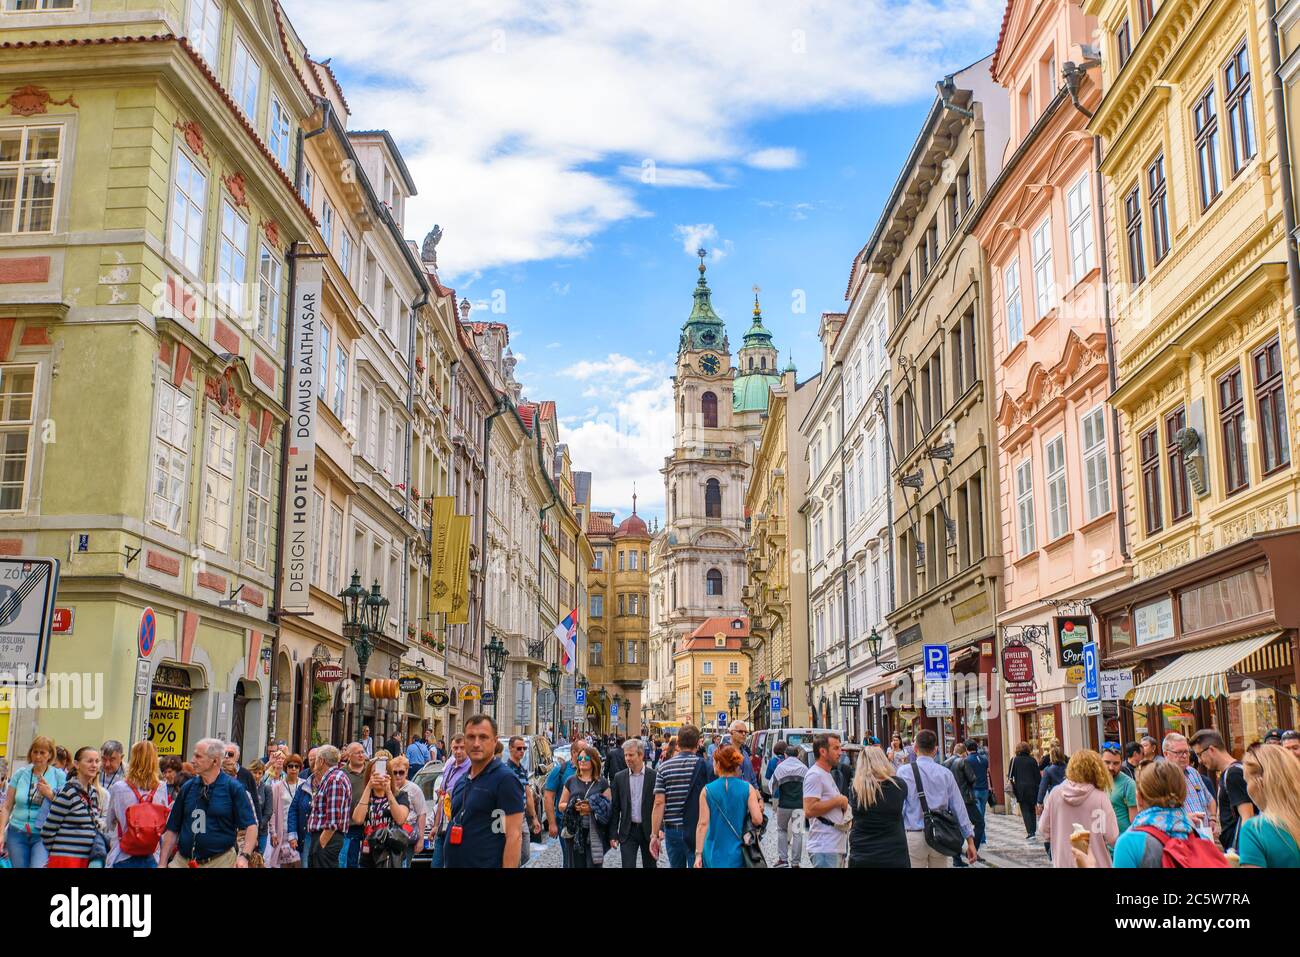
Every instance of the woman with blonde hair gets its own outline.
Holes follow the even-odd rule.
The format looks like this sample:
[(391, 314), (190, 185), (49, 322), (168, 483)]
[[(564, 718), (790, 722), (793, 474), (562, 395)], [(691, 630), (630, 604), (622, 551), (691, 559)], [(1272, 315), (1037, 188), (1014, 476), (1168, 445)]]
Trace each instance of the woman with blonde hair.
[(1108, 868), (1112, 866), (1108, 848), (1114, 845), (1120, 836), (1117, 819), (1109, 797), (1111, 778), (1098, 752), (1086, 749), (1077, 752), (1070, 758), (1065, 770), (1064, 781), (1047, 795), (1039, 825), (1050, 841), (1049, 854), (1055, 868), (1073, 868), (1078, 866), (1071, 848), (1071, 837), (1077, 831), (1088, 831), (1088, 850), (1095, 866)]
[(895, 765), (879, 746), (868, 746), (859, 756), (852, 784), (853, 815), (848, 860), (849, 868), (911, 868), (903, 817), (906, 789), (897, 777)]
[(41, 829), (55, 794), (66, 784), (66, 774), (54, 764), (56, 745), (50, 737), (38, 736), (33, 739), (26, 755), (27, 764), (9, 778), (0, 812), (0, 852), (7, 849), (13, 868), (45, 868), (48, 855), (41, 839)]
[(363, 825), (363, 838), (359, 866), (363, 868), (385, 868), (398, 866), (388, 848), (375, 846), (374, 839), (379, 832), (389, 828), (399, 828), (405, 824), (410, 811), (410, 798), (399, 790), (395, 791), (388, 764), (392, 759), (391, 752), (380, 748), (366, 766), (364, 787), (352, 816), (353, 825)]
[(154, 804), (166, 809), (168, 805), (167, 787), (161, 781), (159, 760), (155, 746), (150, 741), (141, 740), (131, 747), (126, 777), (115, 781), (108, 791), (108, 810), (107, 814), (109, 853), (104, 866), (112, 868), (156, 868), (158, 864), (158, 851), (156, 847), (151, 854), (132, 854), (121, 846), (123, 835), (128, 831), (127, 810), (137, 804)]
[(1241, 867), (1293, 868), (1300, 867), (1300, 762), (1283, 748), (1264, 745), (1248, 749), (1242, 762), (1246, 785), (1252, 801), (1259, 807), (1260, 813), (1244, 821), (1239, 830), (1237, 841)]

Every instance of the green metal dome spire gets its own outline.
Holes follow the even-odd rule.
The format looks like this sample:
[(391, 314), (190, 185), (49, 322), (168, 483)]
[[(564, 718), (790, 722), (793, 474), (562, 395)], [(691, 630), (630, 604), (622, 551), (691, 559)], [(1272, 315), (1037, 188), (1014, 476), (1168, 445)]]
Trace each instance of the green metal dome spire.
[(783, 373), (798, 373), (793, 358), (792, 349), (789, 353), (789, 359), (783, 370)]
[(754, 296), (753, 323), (744, 337), (744, 343), (746, 347), (771, 346), (772, 334), (763, 324), (759, 296), (759, 286), (754, 286)]
[(723, 350), (727, 349), (725, 324), (711, 305), (711, 291), (708, 285), (704, 260), (708, 252), (701, 247), (697, 252), (700, 262), (698, 267), (699, 277), (694, 292), (694, 301), (692, 310), (682, 329), (679, 351), (708, 349)]

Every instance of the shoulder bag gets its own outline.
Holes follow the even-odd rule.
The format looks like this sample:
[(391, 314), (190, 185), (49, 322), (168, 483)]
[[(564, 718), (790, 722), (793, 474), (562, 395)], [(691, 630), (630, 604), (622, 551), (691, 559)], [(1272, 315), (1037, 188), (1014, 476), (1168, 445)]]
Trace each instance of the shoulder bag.
[[(754, 828), (746, 802), (743, 834), (738, 831), (725, 813), (720, 813), (709, 795), (708, 800), (713, 813), (719, 813), (737, 839), (740, 845), (742, 867), (749, 869), (765, 869), (767, 865), (760, 845), (761, 829)], [(767, 824), (764, 817), (764, 826)], [(748, 783), (741, 781), (749, 787)]]
[(955, 856), (961, 852), (965, 844), (958, 818), (946, 808), (931, 809), (926, 799), (917, 763), (913, 761), (912, 768), (924, 821), (924, 832), (926, 844), (934, 851), (948, 857)]

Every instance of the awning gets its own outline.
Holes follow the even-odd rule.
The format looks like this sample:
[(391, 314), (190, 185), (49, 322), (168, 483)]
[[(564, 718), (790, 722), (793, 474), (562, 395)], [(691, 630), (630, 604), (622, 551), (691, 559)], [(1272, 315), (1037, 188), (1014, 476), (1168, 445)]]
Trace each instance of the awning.
[(1087, 717), (1087, 700), (1081, 697), (1076, 697), (1070, 700), (1069, 707), (1069, 714), (1073, 717)]
[(1228, 694), (1227, 672), (1282, 636), (1283, 632), (1275, 631), (1226, 644), (1183, 654), (1177, 661), (1156, 673), (1134, 689), (1133, 704), (1137, 706), (1171, 703), (1184, 700), (1216, 697)]

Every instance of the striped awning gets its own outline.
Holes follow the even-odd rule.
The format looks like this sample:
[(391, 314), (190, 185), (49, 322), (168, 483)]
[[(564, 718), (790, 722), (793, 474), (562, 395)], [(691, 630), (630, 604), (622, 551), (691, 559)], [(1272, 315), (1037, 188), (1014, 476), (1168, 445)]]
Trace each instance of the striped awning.
[(1088, 702), (1082, 697), (1076, 697), (1070, 700), (1069, 709), (1069, 714), (1073, 717), (1087, 717), (1087, 708)]
[(1222, 645), (1183, 654), (1177, 661), (1156, 673), (1134, 689), (1133, 704), (1138, 706), (1162, 704), (1194, 699), (1211, 698), (1228, 694), (1227, 673), (1282, 636), (1282, 632), (1270, 632), (1264, 634)]

